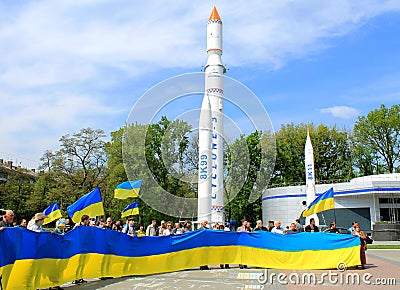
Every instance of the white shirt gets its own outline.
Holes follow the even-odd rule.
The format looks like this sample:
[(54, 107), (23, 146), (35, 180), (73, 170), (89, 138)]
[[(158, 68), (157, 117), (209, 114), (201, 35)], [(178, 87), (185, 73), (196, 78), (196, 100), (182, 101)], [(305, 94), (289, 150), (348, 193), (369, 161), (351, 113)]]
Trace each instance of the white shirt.
[(135, 232), (134, 227), (127, 224), (126, 224), (123, 229), (122, 232), (122, 233), (126, 234), (130, 236), (134, 236), (135, 234)]
[(170, 231), (168, 228), (164, 230), (163, 235), (164, 236), (170, 236), (172, 233), (172, 228)]
[(151, 224), (147, 227), (146, 232), (146, 236), (156, 236), (156, 228), (157, 227), (153, 226), (153, 224)]
[(28, 226), (28, 230), (34, 231), (37, 232), (42, 232), (43, 230), (42, 226), (39, 226), (35, 223), (33, 223), (29, 228)]
[(271, 231), (271, 233), (272, 233), (282, 234), (283, 236), (284, 229), (282, 227), (276, 228), (278, 227), (274, 227)]
[(183, 233), (181, 228), (176, 228), (175, 231), (175, 235), (182, 234)]

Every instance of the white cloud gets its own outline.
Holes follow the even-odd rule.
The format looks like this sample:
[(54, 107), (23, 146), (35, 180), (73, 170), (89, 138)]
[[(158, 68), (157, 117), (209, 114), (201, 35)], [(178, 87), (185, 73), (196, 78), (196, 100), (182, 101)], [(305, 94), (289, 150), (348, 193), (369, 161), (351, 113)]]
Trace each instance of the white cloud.
[[(14, 87), (43, 85), (108, 79), (109, 70), (115, 69), (129, 75), (141, 77), (159, 69), (175, 67), (192, 68), (199, 67), (205, 62), (205, 27), (207, 18), (211, 8), (211, 4), (199, 2), (176, 1), (172, 3), (120, 1), (118, 5), (104, 1), (69, 1), (61, 3), (47, 0), (38, 2), (34, 1), (22, 6), (12, 14), (0, 21), (0, 53), (8, 57), (0, 59), (0, 84)], [(250, 5), (246, 2), (238, 1), (231, 3), (222, 2), (217, 4), (224, 22), (224, 38), (225, 52), (224, 61), (232, 67), (253, 63), (275, 68), (283, 65), (288, 59), (306, 56), (329, 46), (329, 39), (343, 35), (365, 23), (370, 18), (391, 10), (399, 9), (400, 5), (395, 2), (357, 1), (334, 1), (330, 2), (312, 1), (303, 2), (283, 1), (276, 2), (256, 1)]]
[(359, 115), (359, 111), (357, 109), (346, 106), (335, 106), (328, 108), (324, 108), (320, 110), (322, 113), (326, 113), (333, 114), (331, 115), (338, 118), (349, 119), (353, 118)]
[(250, 62), (278, 68), (286, 63), (289, 59), (302, 57), (312, 54), (330, 46), (330, 42), (336, 37), (344, 35), (366, 23), (369, 19), (386, 12), (400, 9), (400, 3), (371, 1), (323, 1), (259, 1), (251, 6), (247, 3), (237, 4), (228, 10), (229, 25), (234, 27), (225, 28), (226, 42), (230, 41), (226, 49), (228, 58), (227, 63), (234, 65), (242, 65)]
[[(83, 128), (88, 127), (105, 129), (111, 129), (107, 125), (111, 119), (115, 119), (117, 115), (124, 116), (119, 120), (122, 125), (129, 110), (108, 106), (88, 95), (67, 95), (63, 93), (55, 92), (56, 93), (45, 95), (35, 94), (19, 95), (2, 103), (2, 114), (0, 114), (0, 158), (25, 160), (23, 165), (28, 166), (33, 168), (37, 166), (40, 158), (44, 151), (48, 149), (53, 150), (57, 149), (59, 138), (63, 135), (76, 132)], [(5, 94), (0, 94), (0, 100), (6, 100)], [(97, 125), (101, 122), (105, 123), (100, 127)], [(25, 156), (31, 156), (26, 159)], [(32, 161), (36, 158), (36, 162)]]

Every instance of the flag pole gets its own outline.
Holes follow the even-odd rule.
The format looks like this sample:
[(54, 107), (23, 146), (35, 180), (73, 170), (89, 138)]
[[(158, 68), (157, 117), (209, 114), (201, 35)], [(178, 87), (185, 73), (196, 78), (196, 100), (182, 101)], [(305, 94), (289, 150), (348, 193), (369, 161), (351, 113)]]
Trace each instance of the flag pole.
[(336, 215), (335, 208), (333, 208), (334, 217), (334, 221), (336, 225), (337, 224), (336, 219)]
[(327, 225), (326, 220), (324, 216), (323, 212), (321, 212), (322, 217), (324, 221), (325, 225)]

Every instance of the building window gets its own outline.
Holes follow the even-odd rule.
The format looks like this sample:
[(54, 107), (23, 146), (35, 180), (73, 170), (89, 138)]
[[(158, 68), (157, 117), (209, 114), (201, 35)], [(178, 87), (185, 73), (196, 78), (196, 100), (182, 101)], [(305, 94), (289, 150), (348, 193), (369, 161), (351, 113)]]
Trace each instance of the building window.
[(379, 204), (400, 204), (400, 198), (379, 198)]
[(380, 208), (380, 215), (381, 221), (394, 222), (399, 222), (400, 220), (399, 218), (400, 214), (400, 209), (398, 208)]

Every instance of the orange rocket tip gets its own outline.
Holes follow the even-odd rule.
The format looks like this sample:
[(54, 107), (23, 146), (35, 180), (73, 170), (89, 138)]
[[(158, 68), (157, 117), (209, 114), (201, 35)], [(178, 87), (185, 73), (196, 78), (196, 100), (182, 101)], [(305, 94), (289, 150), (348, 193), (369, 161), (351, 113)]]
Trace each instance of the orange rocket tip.
[(214, 6), (213, 10), (209, 18), (209, 20), (221, 20), (221, 19), (215, 6)]

